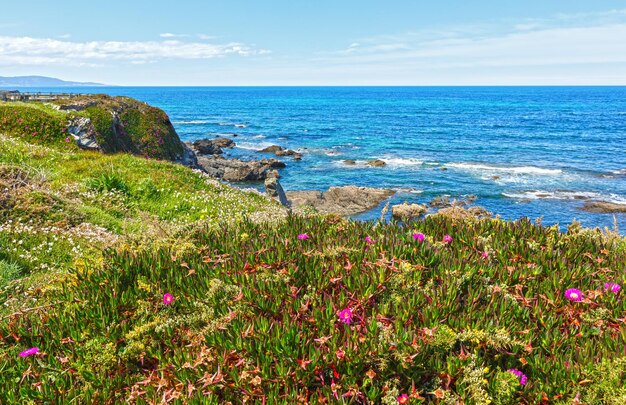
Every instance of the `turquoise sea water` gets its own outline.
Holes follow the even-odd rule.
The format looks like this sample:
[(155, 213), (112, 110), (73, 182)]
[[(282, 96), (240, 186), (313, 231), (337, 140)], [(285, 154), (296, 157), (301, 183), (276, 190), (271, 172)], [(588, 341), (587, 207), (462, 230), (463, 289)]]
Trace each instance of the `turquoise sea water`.
[[(348, 184), (399, 189), (392, 202), (427, 202), (440, 194), (459, 199), (472, 193), (478, 196), (476, 203), (507, 219), (543, 217), (543, 223), (566, 225), (575, 218), (587, 226), (613, 226), (613, 215), (588, 213), (579, 210), (585, 200), (600, 200), (626, 203), (626, 87), (319, 87), (151, 88), (112, 87), (68, 89), (77, 92), (96, 92), (130, 96), (165, 109), (183, 140), (192, 140), (235, 132), (237, 147), (228, 154), (260, 158), (256, 150), (274, 144), (302, 151), (305, 157), (299, 163), (285, 157), (288, 167), (282, 171), (281, 182), (286, 190), (321, 189)], [(388, 163), (384, 168), (369, 168), (362, 163), (370, 159), (381, 159)], [(615, 214), (622, 234), (626, 228), (626, 214)], [(379, 216), (380, 208), (356, 218), (369, 219)], [(344, 159), (357, 159), (357, 166), (344, 165)], [(60, 91), (56, 89), (29, 89), (45, 91)]]

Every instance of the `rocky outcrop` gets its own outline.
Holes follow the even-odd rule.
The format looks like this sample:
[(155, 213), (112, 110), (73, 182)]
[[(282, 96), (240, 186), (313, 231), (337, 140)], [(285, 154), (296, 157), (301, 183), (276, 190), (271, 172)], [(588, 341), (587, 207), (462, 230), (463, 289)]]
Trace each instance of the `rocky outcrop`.
[(356, 161), (351, 159), (343, 160), (344, 164), (352, 166), (356, 165)]
[(222, 154), (223, 152), (222, 148), (231, 148), (235, 146), (235, 142), (230, 139), (226, 138), (217, 138), (215, 139), (205, 139), (194, 141), (191, 146), (198, 154), (205, 155), (215, 155)]
[(289, 203), (284, 190), (281, 185), (277, 177), (276, 177), (271, 171), (265, 181), (266, 194), (270, 197), (274, 199), (284, 206), (288, 206)]
[(72, 136), (76, 143), (81, 149), (92, 150), (100, 150), (100, 146), (98, 144), (96, 138), (97, 134), (91, 121), (88, 117), (77, 116), (72, 118), (68, 123), (67, 129), (68, 133)]
[(253, 181), (260, 181), (266, 179), (269, 173), (275, 169), (285, 167), (284, 163), (275, 159), (265, 159), (258, 161), (244, 161), (237, 159), (226, 159), (220, 156), (213, 156), (211, 157), (199, 155), (198, 158), (198, 164), (206, 173), (213, 177), (232, 182)]
[(405, 203), (401, 204), (392, 206), (392, 217), (397, 220), (404, 222), (408, 222), (418, 218), (425, 214), (429, 210), (426, 206), (419, 204), (412, 204)]
[(376, 160), (371, 160), (367, 162), (368, 167), (369, 166), (376, 167), (381, 167), (386, 166), (386, 162), (383, 162), (385, 161), (378, 159), (374, 159)]
[(589, 212), (600, 213), (626, 213), (626, 204), (620, 204), (611, 202), (601, 201), (589, 201), (584, 204), (581, 208), (581, 210)]
[[(68, 129), (81, 148), (99, 150), (104, 153), (126, 152), (152, 158), (174, 161), (180, 161), (183, 156), (183, 146), (169, 118), (165, 112), (140, 101), (127, 97), (113, 97), (105, 95), (81, 95), (76, 97), (51, 99), (49, 104), (59, 110), (68, 111), (69, 122)], [(81, 112), (80, 116), (70, 111)]]
[(352, 186), (342, 186), (340, 187), (331, 187), (327, 192), (311, 191), (301, 191), (287, 192), (286, 195), (292, 206), (309, 206), (326, 213), (333, 213), (346, 216), (353, 215), (371, 210), (376, 207), (384, 200), (396, 193), (392, 190)]

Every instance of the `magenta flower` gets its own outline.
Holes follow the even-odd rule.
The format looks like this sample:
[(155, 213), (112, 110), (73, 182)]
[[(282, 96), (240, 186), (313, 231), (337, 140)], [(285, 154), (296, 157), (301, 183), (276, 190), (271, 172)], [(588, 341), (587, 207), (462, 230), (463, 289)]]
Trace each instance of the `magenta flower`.
[(369, 236), (366, 236), (365, 239), (366, 243), (371, 244), (375, 243), (374, 239), (373, 241)]
[(169, 305), (173, 302), (174, 298), (172, 294), (168, 293), (165, 293), (163, 297), (163, 304), (165, 305)]
[(307, 240), (309, 238), (308, 234), (304, 233), (303, 234), (299, 234), (298, 237), (299, 240)]
[(443, 242), (446, 243), (451, 243), (453, 240), (454, 239), (450, 236), (451, 235), (445, 234), (443, 238)]
[(616, 294), (621, 290), (621, 286), (619, 284), (612, 282), (608, 282), (610, 283), (605, 283), (604, 286), (605, 291), (609, 291)]
[(19, 354), (22, 357), (26, 357), (37, 354), (39, 352), (39, 348), (35, 347), (33, 347), (23, 351)]
[(519, 381), (522, 386), (526, 385), (527, 381), (527, 376), (519, 370), (511, 368), (512, 369), (508, 369), (507, 371), (515, 375), (519, 378)]
[(351, 323), (352, 316), (352, 312), (350, 308), (346, 308), (339, 312), (338, 316), (341, 322), (346, 323), (344, 324), (350, 325)]
[(489, 253), (487, 251), (483, 251), (485, 252), (482, 252), (482, 258), (486, 258), (485, 259), (489, 257)]
[(402, 394), (397, 397), (397, 402), (400, 404), (407, 404), (409, 400), (409, 398), (407, 394)]
[(578, 289), (572, 288), (565, 290), (564, 296), (568, 299), (572, 301), (581, 301), (583, 300), (583, 296), (582, 292)]
[(421, 243), (422, 242), (424, 241), (425, 237), (426, 236), (422, 233), (414, 233), (412, 236), (414, 240), (416, 240)]

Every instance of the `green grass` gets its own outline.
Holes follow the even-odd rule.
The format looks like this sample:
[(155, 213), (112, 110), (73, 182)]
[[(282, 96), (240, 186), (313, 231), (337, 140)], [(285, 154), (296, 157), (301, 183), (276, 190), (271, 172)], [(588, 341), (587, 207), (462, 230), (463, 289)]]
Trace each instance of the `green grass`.
[[(573, 228), (566, 234), (525, 221), (512, 223), (498, 220), (460, 221), (437, 215), (406, 228), (392, 224), (356, 223), (330, 218), (293, 216), (274, 225), (245, 222), (197, 230), (184, 245), (164, 245), (155, 250), (129, 244), (106, 252), (101, 266), (78, 266), (55, 295), (56, 305), (13, 317), (0, 332), (5, 337), (0, 358), (3, 372), (0, 385), (11, 402), (26, 399), (109, 403), (127, 400), (147, 403), (163, 399), (197, 403), (255, 402), (278, 403), (397, 403), (396, 397), (404, 392), (412, 396), (409, 403), (517, 403), (569, 403), (577, 394), (585, 404), (623, 403), (626, 393), (626, 360), (623, 356), (626, 306), (621, 295), (603, 291), (604, 282), (623, 282), (623, 265), (626, 261), (625, 240), (613, 235)], [(572, 303), (562, 295), (569, 286), (583, 290), (586, 300)], [(34, 345), (45, 353), (25, 360), (16, 354)], [(516, 367), (529, 377), (525, 387), (506, 370)], [(346, 307), (354, 313), (350, 326), (341, 322), (337, 314)], [(418, 231), (428, 235), (424, 243), (415, 242), (410, 233)], [(172, 293), (175, 301), (168, 306), (161, 301), (164, 293)], [(452, 244), (441, 243), (445, 233), (453, 236)], [(296, 236), (306, 232), (311, 238), (301, 241)], [(28, 370), (28, 376), (18, 385), (14, 384)]]
[(107, 155), (54, 145), (40, 145), (27, 143), (19, 137), (0, 137), (0, 190), (8, 190), (0, 194), (0, 259), (19, 265), (27, 279), (21, 281), (25, 288), (3, 290), (8, 280), (0, 276), (0, 298), (7, 304), (0, 309), (1, 314), (29, 304), (21, 294), (29, 298), (42, 299), (42, 291), (49, 287), (51, 274), (63, 274), (77, 262), (100, 262), (103, 249), (123, 239), (150, 244), (156, 241), (184, 239), (189, 229), (204, 223), (216, 226), (218, 222), (235, 220), (250, 212), (275, 213), (281, 209), (259, 195), (235, 191), (187, 168), (167, 162), (146, 159), (125, 154)]

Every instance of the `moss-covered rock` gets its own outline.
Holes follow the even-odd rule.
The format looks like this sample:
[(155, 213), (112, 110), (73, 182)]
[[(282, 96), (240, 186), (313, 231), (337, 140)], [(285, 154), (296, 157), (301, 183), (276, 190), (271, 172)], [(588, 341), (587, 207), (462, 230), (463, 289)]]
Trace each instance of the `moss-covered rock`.
[[(73, 138), (77, 138), (79, 145), (84, 145), (85, 138), (89, 138), (92, 144), (105, 153), (126, 152), (152, 158), (175, 161), (180, 160), (184, 152), (182, 144), (166, 113), (160, 109), (127, 97), (112, 97), (105, 95), (90, 95), (64, 99), (58, 99), (49, 104), (32, 102), (24, 103), (20, 102), (0, 103), (0, 133), (27, 138), (32, 143), (72, 143)], [(73, 133), (75, 128), (80, 128), (80, 133)]]

